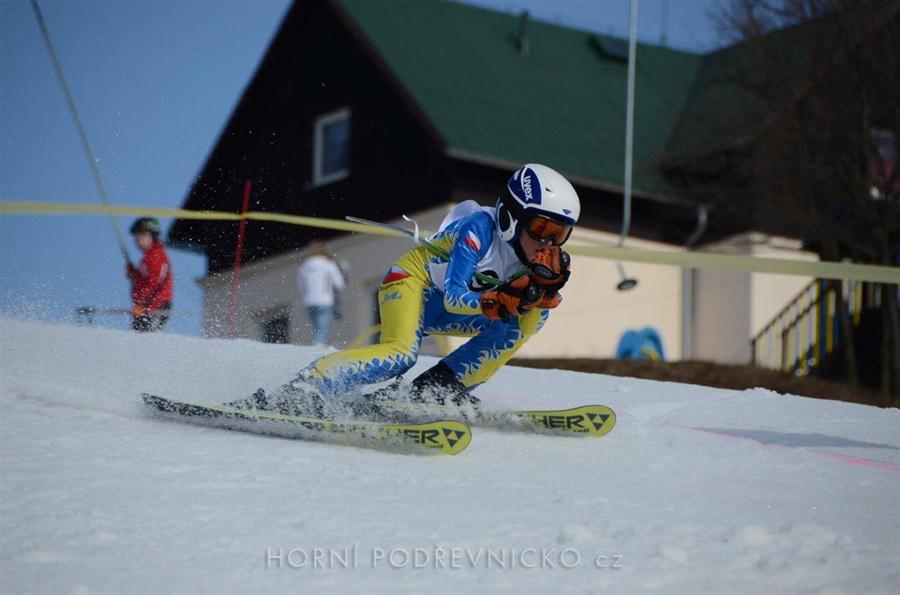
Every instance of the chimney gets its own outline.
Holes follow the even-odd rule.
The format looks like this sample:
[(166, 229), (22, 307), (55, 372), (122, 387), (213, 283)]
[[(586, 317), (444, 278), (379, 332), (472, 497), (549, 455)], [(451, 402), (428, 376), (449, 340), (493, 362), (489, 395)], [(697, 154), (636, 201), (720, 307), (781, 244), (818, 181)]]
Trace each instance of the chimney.
[(520, 56), (527, 57), (529, 53), (528, 26), (529, 16), (529, 10), (524, 10), (520, 16), (519, 22), (518, 43), (518, 47)]

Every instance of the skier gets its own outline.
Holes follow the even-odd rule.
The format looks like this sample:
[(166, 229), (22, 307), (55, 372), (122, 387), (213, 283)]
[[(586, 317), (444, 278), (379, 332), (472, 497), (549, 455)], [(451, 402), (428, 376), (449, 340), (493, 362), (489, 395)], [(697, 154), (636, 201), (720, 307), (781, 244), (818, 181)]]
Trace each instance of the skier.
[(159, 240), (161, 227), (157, 218), (138, 218), (129, 229), (137, 245), (144, 253), (137, 269), (129, 261), (126, 266), (126, 276), (132, 283), (131, 293), (132, 301), (132, 329), (138, 332), (151, 332), (161, 330), (165, 327), (172, 304), (173, 290), (173, 276), (169, 259), (164, 246)]
[(458, 405), (479, 402), (469, 392), (490, 378), (547, 322), (549, 310), (557, 307), (562, 299), (559, 293), (569, 278), (569, 256), (560, 248), (568, 239), (580, 213), (580, 202), (572, 185), (560, 174), (546, 165), (525, 164), (511, 176), (493, 209), (468, 200), (456, 206), (446, 217), (438, 232), (424, 245), (418, 246), (397, 260), (384, 277), (378, 295), (382, 327), (379, 344), (335, 352), (314, 361), (289, 382), (269, 396), (260, 388), (244, 405), (296, 414), (323, 413), (323, 406), (337, 396), (367, 385), (398, 378), (415, 364), (423, 336), (440, 334), (472, 338), (412, 382), (411, 398), (444, 404), (447, 399)]

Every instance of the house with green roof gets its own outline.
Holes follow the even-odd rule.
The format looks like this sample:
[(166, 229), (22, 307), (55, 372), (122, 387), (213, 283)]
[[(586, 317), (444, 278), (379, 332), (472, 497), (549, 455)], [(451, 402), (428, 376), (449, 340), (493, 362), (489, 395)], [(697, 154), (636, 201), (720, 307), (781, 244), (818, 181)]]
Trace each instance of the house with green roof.
[[(434, 230), (451, 206), (468, 198), (492, 206), (510, 173), (527, 161), (547, 164), (571, 179), (582, 201), (582, 216), (572, 242), (615, 242), (622, 223), (627, 64), (627, 43), (616, 38), (444, 0), (309, 0), (293, 4), (184, 202), (184, 208), (239, 211), (249, 181), (251, 210), (341, 219), (348, 215), (383, 221), (398, 221), (405, 213)], [(348, 266), (351, 282), (334, 342), (343, 346), (378, 319), (373, 297), (388, 265), (411, 246), (407, 240), (353, 234), (261, 221), (247, 222), (236, 322), (237, 336), (295, 342), (306, 341), (305, 316), (297, 300), (294, 271), (310, 240), (323, 240)], [(719, 242), (737, 231), (732, 222), (708, 218), (703, 204), (677, 193), (664, 172), (675, 131), (687, 136), (682, 120), (705, 56), (650, 44), (639, 44), (637, 54), (632, 218), (629, 245), (676, 250), (687, 244)], [(638, 288), (629, 294), (617, 293), (614, 263), (587, 259), (577, 262), (566, 300), (540, 339), (525, 347), (524, 355), (611, 355), (618, 337), (629, 328), (657, 327), (674, 358), (695, 355), (702, 340), (693, 315), (703, 297), (694, 288), (717, 285), (711, 276), (702, 284), (689, 272), (649, 265), (630, 265), (628, 273), (641, 279)], [(170, 243), (206, 254), (209, 274), (200, 281), (206, 297), (205, 333), (222, 336), (237, 229), (235, 222), (177, 220), (170, 229)], [(722, 334), (738, 329), (730, 360), (749, 360), (749, 333), (799, 288), (788, 282), (771, 307), (751, 306), (753, 296), (738, 299), (739, 315), (725, 314)], [(723, 347), (713, 340), (702, 350), (721, 355)], [(753, 292), (749, 281), (742, 281), (738, 292)]]

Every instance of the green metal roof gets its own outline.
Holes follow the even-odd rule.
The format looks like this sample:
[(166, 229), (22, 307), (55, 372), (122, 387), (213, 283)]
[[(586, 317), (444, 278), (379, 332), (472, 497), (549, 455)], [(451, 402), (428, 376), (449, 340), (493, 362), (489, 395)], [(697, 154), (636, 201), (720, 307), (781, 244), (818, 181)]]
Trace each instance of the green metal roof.
[[(627, 80), (627, 62), (621, 59), (621, 40), (571, 28), (530, 20), (527, 29), (529, 52), (523, 56), (517, 43), (521, 17), (440, 0), (339, 0), (342, 6), (446, 143), (449, 153), (458, 157), (517, 164), (532, 161), (547, 163), (568, 175), (599, 184), (620, 187), (623, 183), (623, 170)], [(666, 194), (668, 187), (656, 168), (688, 96), (702, 55), (646, 44), (638, 44), (636, 77), (634, 190)]]

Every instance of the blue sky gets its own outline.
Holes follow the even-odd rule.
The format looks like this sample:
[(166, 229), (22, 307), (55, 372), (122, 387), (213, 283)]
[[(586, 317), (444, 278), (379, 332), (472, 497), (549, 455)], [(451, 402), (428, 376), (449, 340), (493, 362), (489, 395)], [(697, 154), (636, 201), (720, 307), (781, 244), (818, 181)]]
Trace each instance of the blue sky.
[[(289, 5), (286, 0), (271, 1), (41, 2), (43, 14), (114, 204), (178, 208), (256, 68)], [(28, 1), (6, 0), (0, 3), (0, 199), (98, 203), (99, 197)], [(123, 275), (124, 264), (108, 219), (95, 216), (1, 217), (0, 222), (0, 307), (3, 311), (57, 318), (70, 317), (76, 307), (128, 308), (130, 288)], [(537, 19), (625, 36), (629, 27), (627, 0), (466, 0), (470, 3), (512, 13), (527, 9)], [(668, 5), (668, 44), (701, 52), (716, 47), (720, 40), (706, 13), (717, 4), (712, 0), (669, 0)], [(194, 315), (172, 319), (170, 331), (193, 335), (200, 334), (201, 292), (194, 281), (205, 273), (203, 257), (172, 250), (176, 310)], [(639, 37), (644, 41), (659, 43), (664, 0), (641, 0), (639, 7)], [(132, 219), (119, 218), (134, 261), (141, 256), (126, 234)], [(127, 329), (127, 316), (98, 319), (104, 325)]]

